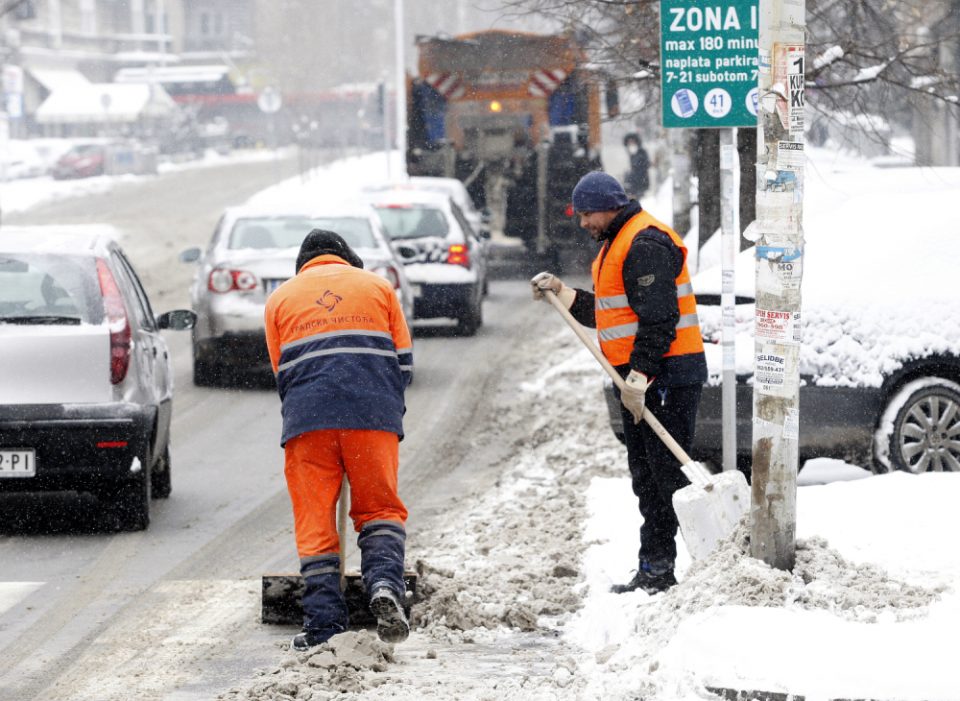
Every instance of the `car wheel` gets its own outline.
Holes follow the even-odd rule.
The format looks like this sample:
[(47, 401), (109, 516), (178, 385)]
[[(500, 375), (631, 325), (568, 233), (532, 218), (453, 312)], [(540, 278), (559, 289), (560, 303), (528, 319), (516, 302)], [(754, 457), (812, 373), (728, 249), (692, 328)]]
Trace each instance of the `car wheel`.
[(151, 497), (155, 499), (159, 498), (164, 499), (169, 497), (172, 489), (171, 470), (171, 461), (168, 445), (163, 454), (154, 466), (151, 475)]
[(467, 310), (463, 314), (458, 321), (458, 335), (465, 336), (473, 336), (482, 325), (483, 321), (482, 312), (482, 296), (476, 295), (474, 304)]
[(881, 431), (892, 416), (892, 427), (889, 431), (889, 457), (892, 468), (919, 474), (925, 472), (960, 471), (960, 385), (938, 378), (928, 378), (908, 385), (892, 399), (881, 425)]
[(113, 509), (118, 529), (124, 531), (136, 531), (145, 530), (149, 524), (151, 488), (150, 470), (142, 469), (135, 477), (117, 484), (112, 494)]

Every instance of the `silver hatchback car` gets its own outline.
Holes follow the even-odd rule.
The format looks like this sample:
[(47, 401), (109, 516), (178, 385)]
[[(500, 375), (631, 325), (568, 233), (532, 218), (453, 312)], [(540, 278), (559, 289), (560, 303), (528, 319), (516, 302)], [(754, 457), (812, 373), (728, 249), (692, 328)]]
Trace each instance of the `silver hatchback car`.
[(126, 530), (141, 530), (148, 526), (151, 498), (164, 498), (171, 493), (170, 431), (173, 391), (172, 363), (161, 329), (190, 329), (196, 319), (192, 311), (178, 309), (155, 317), (144, 289), (126, 256), (104, 227), (6, 227), (0, 239), (0, 493), (69, 491), (90, 492), (107, 503), (116, 518), (115, 525)]
[(294, 275), (296, 258), (303, 240), (312, 229), (326, 229), (340, 234), (363, 260), (366, 269), (381, 275), (391, 282), (407, 319), (413, 319), (413, 293), (402, 264), (386, 239), (375, 211), (365, 203), (342, 203), (310, 206), (296, 203), (287, 206), (272, 204), (230, 208), (224, 213), (206, 250), (189, 249), (180, 254), (181, 261), (198, 263), (191, 290), (192, 305), (199, 318), (193, 332), (193, 379), (197, 386), (217, 385), (230, 373), (270, 370), (263, 321), (266, 298), (281, 284)]

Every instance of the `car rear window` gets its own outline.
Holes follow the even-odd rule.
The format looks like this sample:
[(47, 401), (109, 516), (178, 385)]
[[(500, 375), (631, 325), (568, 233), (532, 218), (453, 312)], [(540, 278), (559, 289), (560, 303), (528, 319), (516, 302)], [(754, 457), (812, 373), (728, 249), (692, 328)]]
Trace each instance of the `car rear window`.
[(377, 244), (369, 221), (361, 217), (263, 217), (238, 219), (231, 230), (228, 247), (234, 249), (299, 248), (306, 235), (315, 228), (332, 231), (340, 235), (352, 248), (376, 248)]
[(90, 257), (37, 254), (0, 253), (0, 323), (99, 324), (103, 321), (103, 307), (94, 259)]
[(426, 237), (435, 237), (446, 238), (450, 230), (448, 223), (443, 211), (435, 207), (402, 205), (398, 206), (384, 205), (376, 208), (386, 232), (391, 239), (406, 239)]

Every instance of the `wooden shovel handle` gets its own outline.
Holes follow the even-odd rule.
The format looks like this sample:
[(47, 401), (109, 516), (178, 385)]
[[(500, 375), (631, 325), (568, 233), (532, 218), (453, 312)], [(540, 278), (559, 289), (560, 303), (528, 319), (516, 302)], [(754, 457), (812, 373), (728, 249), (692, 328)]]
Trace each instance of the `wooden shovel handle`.
[(347, 531), (348, 515), (350, 500), (350, 486), (345, 474), (342, 479), (337, 518), (337, 522), (339, 545), (341, 590), (345, 589), (345, 574), (347, 555)]
[[(591, 337), (560, 301), (552, 290), (544, 290), (543, 292), (547, 300), (552, 304), (583, 343), (599, 362), (618, 388), (623, 391), (626, 385), (624, 380), (596, 345)], [(664, 443), (682, 465), (686, 466), (694, 462), (649, 410), (643, 412), (643, 419)]]

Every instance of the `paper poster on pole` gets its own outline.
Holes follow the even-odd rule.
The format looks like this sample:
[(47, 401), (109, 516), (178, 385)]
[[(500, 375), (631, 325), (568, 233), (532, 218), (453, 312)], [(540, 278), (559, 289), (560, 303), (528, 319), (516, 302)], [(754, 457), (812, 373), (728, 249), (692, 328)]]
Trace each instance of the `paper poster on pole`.
[(805, 156), (804, 153), (804, 144), (801, 142), (789, 141), (779, 141), (777, 144), (777, 156), (776, 167), (778, 171), (796, 171), (801, 169), (804, 165)]
[(775, 47), (774, 69), (773, 76), (775, 85), (780, 85), (782, 92), (777, 101), (777, 111), (783, 127), (789, 131), (793, 140), (803, 141), (805, 95), (804, 84), (805, 51), (804, 45), (778, 44)]
[(761, 343), (755, 356), (754, 375), (755, 386), (761, 394), (779, 397), (792, 397), (798, 391), (799, 383), (795, 369), (795, 354), (791, 354), (783, 345), (774, 343)]
[(793, 311), (766, 310), (758, 308), (755, 311), (755, 339), (762, 342), (767, 341), (782, 344), (799, 344), (801, 339), (801, 332), (800, 311)]

